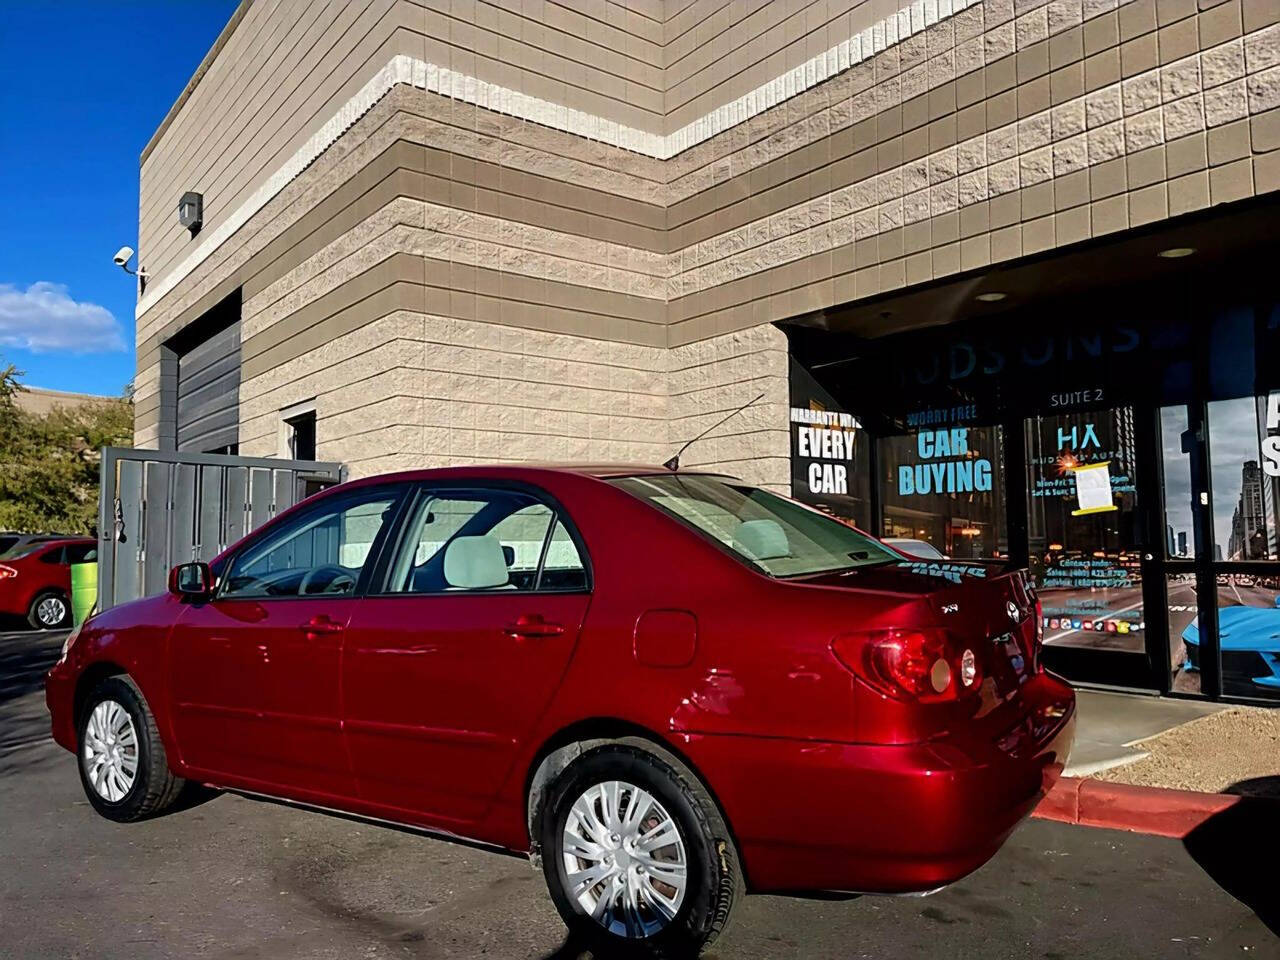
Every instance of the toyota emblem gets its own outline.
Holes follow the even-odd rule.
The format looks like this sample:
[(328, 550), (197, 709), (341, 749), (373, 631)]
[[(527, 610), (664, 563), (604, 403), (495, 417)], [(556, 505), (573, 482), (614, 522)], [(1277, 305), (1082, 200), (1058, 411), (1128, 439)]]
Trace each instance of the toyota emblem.
[(1016, 604), (1012, 601), (1007, 601), (1006, 606), (1007, 613), (1011, 621), (1016, 624), (1021, 620), (1021, 614)]

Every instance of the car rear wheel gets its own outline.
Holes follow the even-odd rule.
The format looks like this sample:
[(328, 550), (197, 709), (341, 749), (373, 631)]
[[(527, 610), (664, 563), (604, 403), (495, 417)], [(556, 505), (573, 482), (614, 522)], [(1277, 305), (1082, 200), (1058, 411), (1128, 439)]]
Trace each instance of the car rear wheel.
[(70, 609), (66, 598), (58, 591), (46, 591), (39, 594), (33, 599), (28, 612), (28, 623), (35, 629), (54, 629), (64, 626), (70, 618)]
[(90, 803), (99, 814), (118, 822), (131, 822), (155, 815), (172, 804), (183, 788), (185, 782), (171, 773), (154, 718), (137, 685), (128, 676), (114, 676), (104, 680), (95, 688), (84, 703), (79, 722), (79, 767), (83, 787)]
[(599, 946), (603, 955), (616, 955), (619, 951), (696, 953), (722, 933), (743, 886), (735, 848), (716, 805), (696, 777), (673, 758), (671, 763), (643, 749), (620, 745), (600, 747), (585, 753), (565, 769), (550, 790), (540, 820), (540, 838), (544, 872), (554, 902), (573, 935)]

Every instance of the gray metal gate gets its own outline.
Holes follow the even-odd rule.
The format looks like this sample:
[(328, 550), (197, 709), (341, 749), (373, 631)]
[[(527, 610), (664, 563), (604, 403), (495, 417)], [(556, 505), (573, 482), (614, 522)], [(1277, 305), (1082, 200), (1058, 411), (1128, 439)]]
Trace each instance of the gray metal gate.
[(341, 464), (107, 447), (102, 451), (99, 514), (98, 611), (138, 598), (164, 592), (169, 568), (178, 563), (211, 559), (229, 545), (306, 496), (343, 480), (346, 472)]

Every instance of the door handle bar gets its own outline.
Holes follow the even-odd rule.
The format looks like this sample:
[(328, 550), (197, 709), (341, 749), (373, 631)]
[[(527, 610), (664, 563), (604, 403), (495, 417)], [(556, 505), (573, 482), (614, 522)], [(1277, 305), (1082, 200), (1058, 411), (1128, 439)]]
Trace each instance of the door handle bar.
[(522, 617), (504, 629), (506, 635), (517, 638), (547, 638), (561, 635), (566, 631), (562, 625), (545, 621), (540, 618), (528, 618)]
[(338, 634), (344, 630), (344, 625), (326, 618), (317, 618), (299, 625), (299, 630), (309, 637)]

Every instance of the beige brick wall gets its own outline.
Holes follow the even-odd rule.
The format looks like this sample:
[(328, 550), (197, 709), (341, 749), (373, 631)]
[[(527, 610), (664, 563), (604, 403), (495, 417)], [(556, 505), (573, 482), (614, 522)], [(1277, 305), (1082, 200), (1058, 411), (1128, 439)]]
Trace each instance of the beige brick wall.
[[(150, 293), (138, 322), (137, 442), (155, 440), (159, 345), (238, 285), (244, 292), (243, 452), (272, 452), (281, 408), (315, 396), (322, 450), (366, 472), (398, 464), (476, 459), (664, 459), (671, 447), (763, 390), (766, 399), (689, 453), (686, 462), (716, 464), (781, 488), (786, 483), (786, 346), (772, 322), (1280, 189), (1280, 3), (1267, 0), (923, 0), (907, 4), (865, 2), (607, 5), (604, 20), (549, 1), (539, 5), (477, 4), (475, 24), (462, 23), (450, 4), (449, 83), (438, 81), (441, 51), (412, 46), (386, 92), (261, 207), (243, 209), (243, 225), (173, 282)], [(492, 40), (513, 15), (553, 39), (555, 71), (579, 54), (585, 67), (572, 83), (493, 69)], [(583, 99), (580, 82), (602, 68), (583, 45), (627, 44), (641, 39), (608, 62), (618, 77)], [(650, 136), (631, 150), (615, 145), (626, 122)], [(143, 182), (144, 221), (159, 189), (148, 175)], [(171, 129), (201, 110), (194, 95)], [(238, 57), (235, 34), (217, 58)], [(226, 180), (240, 198), (247, 174)]]
[(563, 461), (656, 463), (666, 459), (684, 442), (761, 392), (766, 398), (688, 450), (685, 465), (719, 469), (783, 491), (787, 482), (787, 356), (782, 334), (772, 327), (726, 335), (672, 350), (398, 311), (241, 383), (241, 454), (253, 456), (281, 456), (279, 426), (283, 409), (313, 400), (317, 415), (318, 457), (347, 463), (353, 477), (402, 469), (475, 462)]

